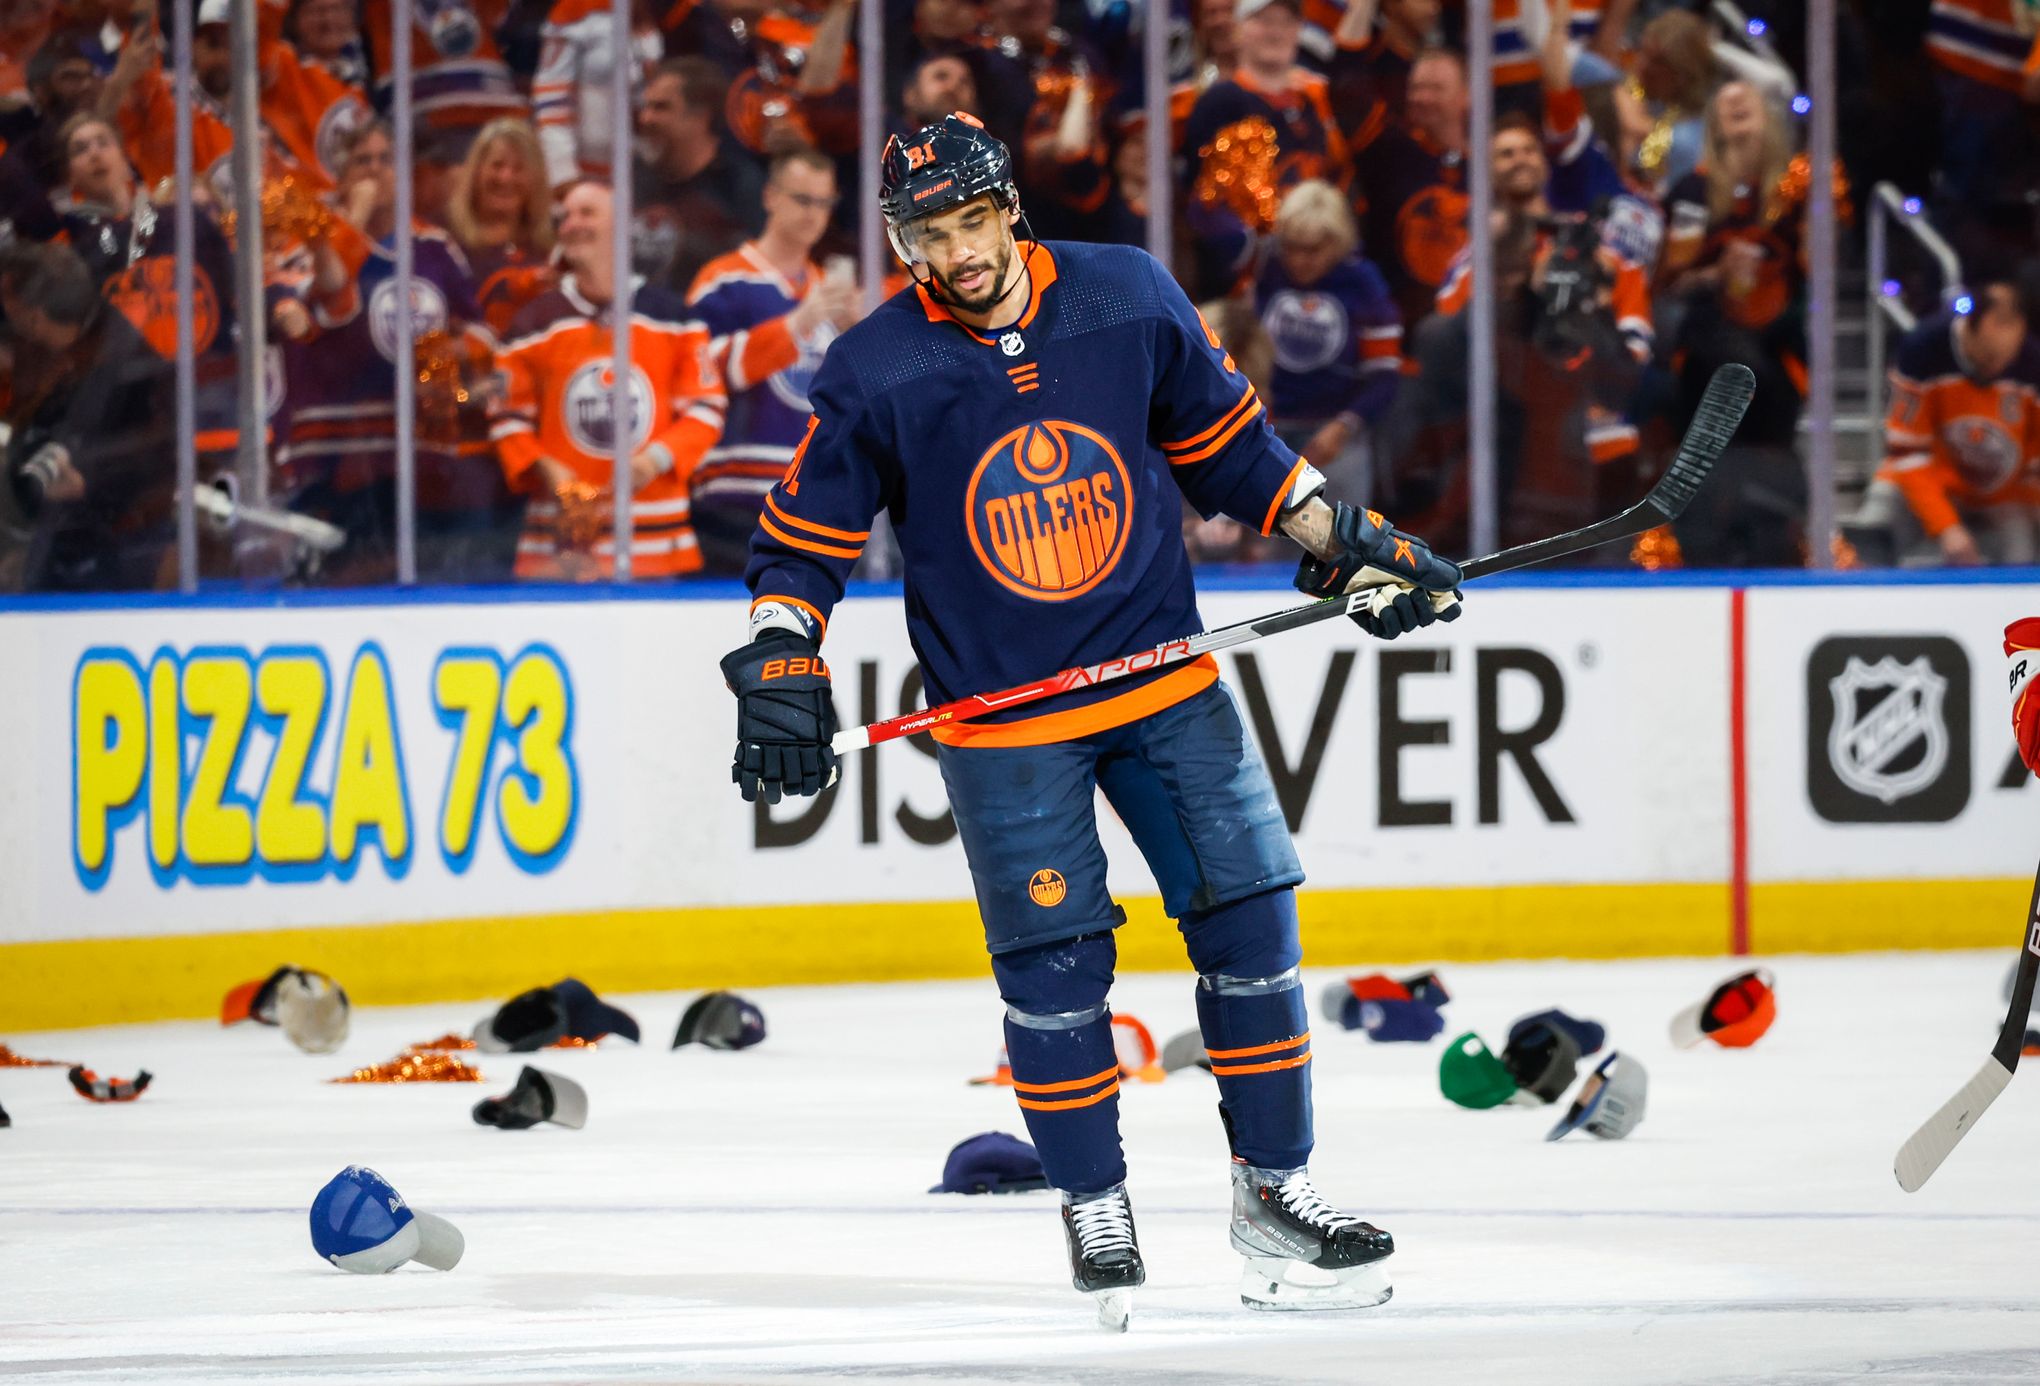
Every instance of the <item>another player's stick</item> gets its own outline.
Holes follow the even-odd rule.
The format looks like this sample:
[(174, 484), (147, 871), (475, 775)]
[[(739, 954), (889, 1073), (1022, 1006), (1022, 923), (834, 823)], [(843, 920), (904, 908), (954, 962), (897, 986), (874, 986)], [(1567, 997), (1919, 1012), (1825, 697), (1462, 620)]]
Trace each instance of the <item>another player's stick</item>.
[(2008, 1012), (1993, 1052), (1977, 1074), (1931, 1117), (1899, 1148), (1893, 1169), (1900, 1187), (1908, 1193), (1919, 1190), (2009, 1083), (2019, 1061), (2040, 963), (2040, 873), (2037, 872), (2025, 926), (2024, 946), (2016, 972)]
[[(831, 745), (838, 755), (999, 710), (1192, 660), (1208, 653), (1356, 612), (1371, 602), (1378, 589), (1363, 589), (1169, 642), (1133, 654), (1067, 670), (1025, 685), (972, 696), (836, 734)], [(1619, 514), (1573, 531), (1475, 558), (1460, 565), (1466, 582), (1567, 556), (1645, 533), (1681, 515), (1729, 442), (1756, 388), (1751, 369), (1733, 362), (1716, 369), (1670, 467), (1645, 498)]]

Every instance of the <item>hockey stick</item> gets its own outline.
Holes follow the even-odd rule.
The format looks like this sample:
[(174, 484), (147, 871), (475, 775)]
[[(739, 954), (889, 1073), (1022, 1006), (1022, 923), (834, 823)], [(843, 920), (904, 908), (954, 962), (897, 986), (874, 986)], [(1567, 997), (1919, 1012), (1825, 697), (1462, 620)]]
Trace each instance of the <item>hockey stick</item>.
[[(1024, 685), (965, 698), (865, 726), (840, 730), (830, 743), (838, 756), (953, 722), (1196, 659), (1211, 652), (1353, 613), (1369, 603), (1377, 589), (1362, 589), (1172, 641), (1133, 654), (1067, 670)], [(1716, 369), (1670, 467), (1645, 498), (1616, 515), (1573, 531), (1472, 559), (1460, 565), (1466, 582), (1566, 556), (1642, 534), (1675, 518), (1685, 510), (1731, 438), (1754, 393), (1755, 377), (1748, 367), (1732, 363)]]
[(1893, 1169), (1900, 1187), (1907, 1192), (1918, 1192), (2008, 1084), (2019, 1061), (2036, 981), (2040, 973), (2040, 873), (2036, 873), (2034, 889), (2029, 905), (2023, 949), (2016, 972), (2008, 1012), (1992, 1054), (1975, 1076), (1906, 1140), (1897, 1153)]

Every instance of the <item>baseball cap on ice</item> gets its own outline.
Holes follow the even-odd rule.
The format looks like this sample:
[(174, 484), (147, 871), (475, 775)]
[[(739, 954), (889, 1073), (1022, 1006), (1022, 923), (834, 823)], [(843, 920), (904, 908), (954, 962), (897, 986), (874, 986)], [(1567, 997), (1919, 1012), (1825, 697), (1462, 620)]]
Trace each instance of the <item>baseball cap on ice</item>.
[(478, 1023), (472, 1035), (477, 1048), (485, 1052), (532, 1052), (555, 1042), (569, 1033), (566, 1005), (553, 987), (537, 987), (522, 993), (505, 1003), (491, 1016)]
[(316, 1195), (310, 1211), (311, 1240), (319, 1257), (344, 1270), (361, 1274), (381, 1274), (414, 1260), (438, 1270), (451, 1270), (461, 1260), (465, 1241), (457, 1229), (443, 1218), (411, 1209), (383, 1176), (364, 1166), (349, 1166), (331, 1179)]
[(1582, 1056), (1596, 1054), (1602, 1047), (1606, 1036), (1605, 1027), (1597, 1022), (1576, 1018), (1561, 1010), (1552, 1008), (1523, 1017), (1512, 1024), (1509, 1033), (1512, 1042), (1520, 1033), (1537, 1023), (1545, 1023), (1565, 1031), (1573, 1038)]
[(1209, 1073), (1211, 1064), (1200, 1030), (1193, 1027), (1174, 1036), (1162, 1047), (1161, 1064), (1165, 1072), (1172, 1072), (1191, 1067), (1198, 1067)]
[(716, 991), (704, 994), (688, 1006), (681, 1018), (671, 1048), (697, 1042), (714, 1049), (737, 1050), (756, 1044), (766, 1037), (765, 1018), (757, 1006), (732, 992)]
[(1045, 1189), (1048, 1185), (1039, 1156), (1031, 1144), (1003, 1132), (988, 1132), (970, 1137), (953, 1147), (945, 1162), (942, 1182), (927, 1191), (931, 1193), (1009, 1193)]
[(1679, 1047), (1692, 1047), (1707, 1038), (1724, 1047), (1749, 1047), (1769, 1029), (1775, 1018), (1775, 980), (1767, 969), (1754, 969), (1738, 973), (1714, 988), (1706, 999), (1677, 1013), (1670, 1024), (1671, 1039)]
[(221, 1024), (230, 1025), (245, 1021), (279, 1027), (294, 1045), (309, 1053), (332, 1053), (341, 1047), (348, 1034), (351, 1008), (346, 993), (329, 975), (313, 970), (284, 964), (265, 978), (245, 982), (231, 989), (222, 1000)]
[(1546, 1141), (1556, 1141), (1582, 1127), (1598, 1138), (1611, 1140), (1626, 1137), (1642, 1120), (1646, 1110), (1647, 1075), (1640, 1062), (1613, 1050), (1582, 1084), (1567, 1114), (1547, 1133)]
[(1555, 1102), (1571, 1084), (1576, 1075), (1580, 1056), (1579, 1044), (1568, 1030), (1545, 1020), (1531, 1019), (1512, 1030), (1501, 1059), (1519, 1088), (1546, 1104)]
[(588, 1107), (586, 1091), (564, 1076), (540, 1070), (527, 1065), (523, 1069), (513, 1091), (502, 1097), (484, 1098), (472, 1111), (474, 1122), (507, 1130), (526, 1129), (546, 1121), (577, 1130), (585, 1125)]
[(555, 984), (552, 990), (563, 1006), (567, 1021), (566, 1034), (585, 1041), (596, 1041), (611, 1035), (621, 1036), (635, 1043), (641, 1041), (638, 1023), (626, 1012), (601, 1000), (589, 986), (580, 980), (568, 977)]
[(1476, 1110), (1496, 1107), (1514, 1099), (1518, 1091), (1517, 1084), (1508, 1067), (1488, 1049), (1477, 1033), (1469, 1031), (1455, 1038), (1446, 1048), (1440, 1062), (1439, 1081), (1444, 1096), (1458, 1105)]

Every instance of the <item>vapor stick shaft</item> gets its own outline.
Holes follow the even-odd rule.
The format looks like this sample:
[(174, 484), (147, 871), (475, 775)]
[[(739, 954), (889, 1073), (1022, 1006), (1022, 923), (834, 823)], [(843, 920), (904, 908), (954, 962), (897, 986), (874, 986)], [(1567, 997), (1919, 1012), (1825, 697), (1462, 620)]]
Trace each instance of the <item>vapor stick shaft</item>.
[[(1197, 659), (1205, 654), (1356, 612), (1371, 600), (1372, 590), (1360, 590), (1164, 643), (1145, 650), (1087, 666), (1068, 669), (1029, 684), (965, 698), (836, 734), (831, 747), (840, 755), (947, 724)], [(1644, 499), (1617, 515), (1580, 529), (1470, 560), (1460, 566), (1466, 582), (1570, 555), (1646, 532), (1678, 516), (1690, 502), (1732, 436), (1754, 392), (1754, 375), (1747, 367), (1732, 363), (1716, 370), (1670, 468)]]

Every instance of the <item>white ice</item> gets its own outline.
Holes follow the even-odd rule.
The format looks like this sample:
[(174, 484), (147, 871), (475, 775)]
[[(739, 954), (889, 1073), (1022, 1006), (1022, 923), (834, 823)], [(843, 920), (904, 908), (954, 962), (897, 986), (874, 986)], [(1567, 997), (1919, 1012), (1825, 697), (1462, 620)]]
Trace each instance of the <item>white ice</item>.
[[(1498, 1047), (1513, 1017), (1554, 1003), (1601, 1021), (1650, 1073), (1649, 1117), (1628, 1142), (1542, 1141), (1556, 1109), (1462, 1112), (1438, 1094), (1439, 1046), (1383, 1046), (1315, 1019), (1319, 1187), (1396, 1234), (1395, 1299), (1380, 1309), (1336, 1315), (1257, 1315), (1240, 1308), (1225, 1226), (1227, 1183), (1212, 1080), (1199, 1072), (1127, 1087), (1122, 1104), (1132, 1195), (1150, 1275), (1131, 1334), (1105, 1336), (1069, 1283), (1053, 1195), (929, 1196), (951, 1144), (982, 1129), (1024, 1131), (1010, 1091), (965, 1085), (996, 1057), (999, 1010), (989, 982), (758, 991), (771, 1037), (747, 1053), (666, 1050), (683, 996), (623, 996), (649, 1042), (539, 1057), (589, 1090), (588, 1128), (505, 1133), (471, 1124), (470, 1105), (511, 1085), (523, 1058), (482, 1056), (485, 1084), (336, 1088), (321, 1080), (478, 1018), (480, 1004), (361, 1011), (342, 1056), (302, 1056), (275, 1031), (191, 1023), (0, 1036), (19, 1051), (157, 1079), (136, 1104), (84, 1103), (56, 1070), (0, 1070), (0, 1303), (0, 1376), (42, 1382), (699, 1382), (1298, 1383), (1920, 1383), (2040, 1381), (2039, 1075), (2018, 1080), (1920, 1195), (1902, 1195), (1890, 1170), (1897, 1144), (1977, 1068), (1995, 1038), (2003, 953), (1775, 959), (1781, 1018), (1749, 1052), (1672, 1049), (1666, 1019), (1732, 969), (1726, 960), (1447, 966), (1449, 1032), (1474, 1027)], [(316, 1260), (306, 1232), (311, 1195), (348, 1162), (377, 1167), (417, 1206), (450, 1216), (467, 1235), (467, 1259), (454, 1271), (351, 1277)], [(1114, 1000), (1164, 1038), (1193, 1022), (1188, 975), (1126, 977)]]

